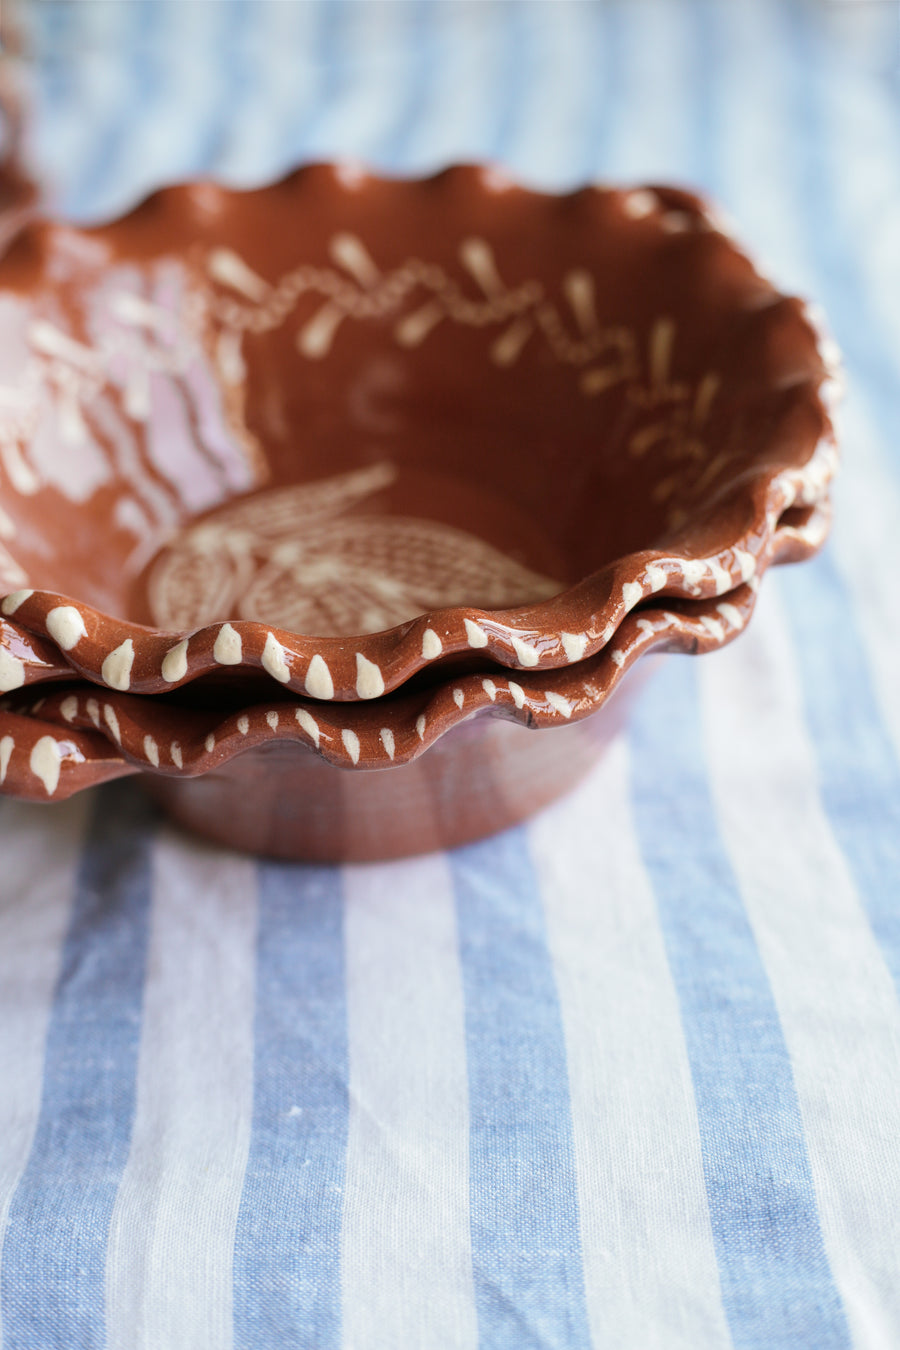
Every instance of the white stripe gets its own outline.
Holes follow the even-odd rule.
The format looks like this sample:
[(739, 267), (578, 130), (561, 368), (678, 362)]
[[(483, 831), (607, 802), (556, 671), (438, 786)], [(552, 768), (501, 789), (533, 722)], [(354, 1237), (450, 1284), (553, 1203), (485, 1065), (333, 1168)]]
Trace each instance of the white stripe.
[(845, 468), (835, 486), (835, 526), (832, 544), (840, 571), (850, 584), (853, 608), (865, 646), (865, 656), (872, 675), (880, 712), (893, 741), (896, 753), (900, 754), (900, 629), (897, 594), (900, 576), (894, 571), (900, 513), (900, 488), (884, 462), (886, 448), (869, 416), (863, 397), (854, 394), (843, 411)]
[(409, 163), (421, 171), (456, 162), (484, 159), (495, 118), (497, 84), (503, 60), (504, 42), (503, 15), (498, 5), (440, 4), (431, 6), (430, 22), (434, 25), (434, 41), (441, 58), (434, 63), (432, 84), (410, 132)]
[(652, 891), (640, 857), (629, 801), (627, 747), (622, 738), (614, 742), (585, 785), (531, 822), (529, 834), (543, 901), (563, 1020), (568, 1062), (586, 1296), (593, 1342), (610, 1350), (714, 1350), (731, 1345), (722, 1304), (701, 1156), (701, 1146), (689, 1063), (681, 1027), (679, 1002), (668, 964)]
[(815, 759), (804, 729), (804, 710), (788, 632), (769, 579), (753, 624), (740, 642), (700, 661), (706, 751), (719, 820), (776, 1002), (793, 1069), (827, 1254), (857, 1346), (880, 1350), (900, 1344), (900, 1170), (897, 1165), (897, 1142), (900, 1137), (900, 1002), (820, 803)]
[(319, 113), (312, 141), (306, 153), (314, 158), (352, 156), (376, 163), (381, 162), (405, 109), (406, 88), (413, 77), (417, 52), (411, 51), (408, 37), (410, 10), (404, 5), (385, 5), (377, 3), (349, 5), (342, 11), (346, 29), (340, 36), (340, 44), (331, 53), (331, 60), (351, 75)]
[(399, 1347), (438, 1346), (445, 1350), (477, 1346), (469, 1219), (468, 1104), (463, 1001), (451, 876), (445, 855), (435, 854), (389, 866), (349, 866), (344, 869), (350, 1109), (344, 1194), (342, 1245), (343, 1341), (348, 1350), (395, 1350)]
[(107, 1339), (110, 1350), (226, 1350), (232, 1343), (232, 1251), (250, 1135), (252, 1108), (256, 889), (254, 864), (163, 831), (155, 848), (153, 900), (132, 1143), (111, 1222), (106, 1271)]
[(54, 807), (37, 807), (7, 800), (0, 804), (3, 861), (0, 876), (0, 1143), (0, 1256), (12, 1197), (27, 1164), (41, 1107), (45, 1039), (74, 892), (75, 881), (90, 799), (86, 794)]
[[(265, 140), (260, 127), (256, 164), (272, 174), (281, 174), (295, 167), (303, 128), (314, 111), (321, 73), (315, 64), (316, 28), (320, 16), (318, 6), (311, 4), (287, 4), (282, 0), (270, 0), (266, 7), (267, 23), (259, 24), (255, 12), (251, 24), (259, 51), (264, 87), (260, 92), (259, 107), (265, 110)], [(246, 179), (251, 177), (252, 149), (246, 148), (242, 157), (247, 168)], [(262, 120), (257, 110), (254, 120)], [(258, 172), (255, 181), (262, 181)]]

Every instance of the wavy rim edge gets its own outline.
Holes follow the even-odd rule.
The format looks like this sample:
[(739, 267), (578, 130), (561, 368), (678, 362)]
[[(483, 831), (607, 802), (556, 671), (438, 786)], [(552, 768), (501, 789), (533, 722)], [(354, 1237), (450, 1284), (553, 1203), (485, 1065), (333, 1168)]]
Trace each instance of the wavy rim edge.
[[(423, 693), (400, 695), (382, 705), (377, 737), (371, 735), (374, 707), (363, 703), (317, 704), (304, 700), (254, 705), (221, 716), (152, 702), (115, 691), (104, 696), (89, 686), (78, 691), (24, 692), (0, 704), (0, 792), (34, 800), (62, 799), (86, 786), (141, 771), (180, 777), (197, 777), (241, 754), (270, 744), (294, 742), (344, 770), (376, 770), (411, 763), (459, 724), (479, 715), (505, 716), (533, 729), (546, 729), (581, 720), (600, 709), (639, 658), (655, 650), (703, 654), (728, 644), (744, 631), (753, 614), (759, 588), (759, 574), (723, 597), (656, 602), (629, 615), (618, 630), (616, 642), (578, 665), (527, 673), (515, 681), (497, 672), (467, 674)], [(823, 501), (800, 526), (781, 526), (763, 566), (808, 558), (820, 548), (830, 526), (831, 502)]]
[[(215, 649), (223, 628), (228, 628), (229, 667), (262, 672), (291, 692), (319, 701), (350, 702), (377, 698), (396, 690), (417, 673), (449, 656), (476, 649), (499, 665), (515, 671), (554, 670), (594, 657), (609, 644), (629, 612), (652, 596), (695, 599), (723, 595), (759, 575), (761, 561), (782, 515), (793, 507), (812, 506), (824, 498), (839, 461), (831, 413), (842, 392), (840, 354), (817, 306), (787, 296), (770, 282), (773, 303), (798, 304), (810, 330), (812, 352), (822, 368), (796, 383), (812, 392), (826, 427), (803, 465), (754, 473), (743, 484), (742, 496), (751, 503), (753, 524), (717, 553), (698, 558), (682, 553), (646, 549), (625, 555), (537, 605), (487, 611), (463, 604), (429, 612), (384, 632), (347, 638), (310, 637), (250, 620), (219, 621), (190, 631), (165, 632), (113, 617), (64, 594), (44, 589), (21, 589), (0, 598), (0, 615), (16, 622), (5, 631), (39, 644), (34, 662), (11, 655), (0, 632), (0, 694), (41, 680), (70, 678), (73, 673), (101, 687), (144, 695), (169, 693), (222, 666)], [(654, 199), (663, 228), (666, 217), (677, 214), (725, 237), (735, 252), (752, 261), (715, 205), (678, 188), (659, 186), (616, 188), (595, 184), (591, 188)], [(483, 184), (498, 171), (488, 166), (457, 165), (426, 178), (399, 180), (426, 183), (447, 174), (476, 175)], [(340, 178), (344, 165), (308, 165), (283, 179), (330, 171)], [(194, 191), (197, 183), (162, 188), (148, 200)], [(575, 196), (585, 188), (562, 194), (544, 193), (506, 179), (507, 183), (538, 197)], [(242, 191), (215, 186), (225, 194), (242, 195)], [(379, 181), (392, 181), (386, 175), (370, 174)]]

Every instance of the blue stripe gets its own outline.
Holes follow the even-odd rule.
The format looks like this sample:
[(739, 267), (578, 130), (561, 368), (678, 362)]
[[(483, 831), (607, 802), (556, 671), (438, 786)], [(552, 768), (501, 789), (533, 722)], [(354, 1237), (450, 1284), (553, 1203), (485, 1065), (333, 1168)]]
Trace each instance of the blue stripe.
[(782, 49), (788, 96), (788, 113), (793, 129), (792, 172), (797, 185), (796, 200), (804, 224), (808, 254), (816, 272), (818, 288), (837, 339), (856, 378), (863, 382), (883, 431), (888, 461), (896, 474), (900, 475), (900, 400), (897, 396), (898, 365), (892, 341), (883, 329), (876, 307), (871, 304), (857, 259), (861, 241), (850, 233), (842, 205), (842, 192), (836, 184), (828, 152), (828, 127), (823, 105), (828, 97), (822, 13), (794, 0), (775, 6), (784, 38)]
[(590, 1345), (583, 1282), (567, 1067), (560, 1010), (547, 944), (542, 909), (524, 832), (517, 829), (450, 854), (457, 908), (464, 996), (470, 1107), (470, 1187), (472, 1252), (480, 1342), (491, 1350), (571, 1350)]
[(41, 1111), (29, 1161), (13, 1199), (3, 1249), (0, 1289), (4, 1350), (55, 1350), (62, 1346), (88, 1350), (104, 1345), (104, 1282), (108, 1233), (118, 1185), (127, 1160), (133, 1119), (148, 931), (154, 812), (135, 789), (117, 784), (99, 789), (76, 883), (73, 909), (47, 1034)]
[(683, 1030), (692, 1073), (711, 1223), (720, 1272), (723, 1302), (737, 1350), (842, 1350), (850, 1344), (844, 1312), (825, 1254), (792, 1070), (770, 986), (717, 829), (701, 749), (701, 728), (695, 675), (686, 659), (677, 658), (645, 690), (632, 724), (632, 782), (640, 848), (654, 891), (668, 958), (680, 1001)]
[(256, 1008), (254, 1109), (251, 1141), (235, 1241), (234, 1272), (235, 1344), (248, 1350), (330, 1350), (340, 1339), (340, 1234), (348, 1117), (348, 1068), (342, 895), (338, 868), (264, 864), (259, 867), (259, 925)]
[(495, 125), (485, 138), (483, 153), (486, 159), (507, 165), (514, 146), (515, 130), (524, 93), (527, 89), (528, 63), (531, 58), (528, 40), (528, 5), (518, 4), (509, 6), (504, 23), (498, 35), (498, 67), (495, 83)]
[(900, 769), (882, 723), (851, 604), (828, 550), (810, 566), (786, 570), (779, 579), (796, 641), (796, 657), (801, 671), (805, 708), (818, 763), (822, 798), (832, 829), (846, 857), (875, 934), (900, 994)]

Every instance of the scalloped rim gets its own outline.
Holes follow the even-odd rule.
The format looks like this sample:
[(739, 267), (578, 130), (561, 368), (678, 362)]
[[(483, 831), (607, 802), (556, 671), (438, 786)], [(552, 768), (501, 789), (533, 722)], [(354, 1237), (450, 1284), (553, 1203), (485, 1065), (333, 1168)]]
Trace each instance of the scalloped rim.
[[(72, 672), (95, 684), (123, 692), (158, 694), (177, 689), (218, 668), (217, 640), (226, 626), (232, 649), (238, 638), (241, 658), (227, 660), (231, 670), (263, 671), (289, 691), (321, 701), (323, 661), (334, 701), (369, 700), (398, 689), (415, 674), (446, 656), (477, 649), (499, 665), (517, 671), (559, 669), (596, 656), (609, 644), (631, 609), (652, 596), (692, 599), (722, 596), (758, 576), (781, 515), (792, 506), (812, 505), (824, 499), (839, 458), (830, 414), (841, 393), (840, 354), (815, 305), (803, 306), (811, 334), (811, 354), (820, 359), (822, 371), (797, 384), (813, 390), (827, 428), (803, 466), (754, 475), (744, 488), (752, 506), (753, 525), (719, 553), (701, 558), (654, 550), (629, 554), (538, 605), (491, 612), (462, 605), (434, 611), (379, 634), (344, 639), (306, 637), (248, 620), (214, 623), (190, 632), (166, 633), (112, 617), (67, 596), (48, 590), (19, 590), (0, 599), (0, 614), (16, 621), (5, 632), (36, 645), (37, 660), (1, 658), (11, 645), (0, 632), (0, 693), (41, 680), (67, 678)], [(724, 235), (741, 255), (715, 206), (670, 187), (623, 189), (623, 210), (635, 203), (641, 207), (637, 220), (657, 213), (661, 229), (672, 231), (696, 225)], [(477, 175), (486, 190), (497, 191), (496, 170), (459, 166), (445, 172)], [(191, 185), (164, 189), (156, 197), (192, 191)], [(789, 299), (772, 286), (773, 304)], [(300, 173), (323, 172), (323, 166), (309, 166)], [(347, 170), (339, 164), (331, 169), (340, 178)], [(308, 680), (312, 661), (320, 678)], [(680, 203), (677, 211), (665, 199), (667, 194)]]
[[(0, 713), (0, 792), (34, 799), (63, 798), (91, 783), (140, 771), (187, 777), (199, 776), (254, 748), (280, 742), (296, 742), (338, 768), (363, 770), (382, 769), (411, 762), (456, 726), (478, 715), (504, 716), (536, 730), (562, 725), (595, 714), (640, 657), (654, 650), (704, 653), (726, 645), (742, 632), (752, 616), (762, 572), (770, 564), (809, 557), (821, 546), (831, 521), (830, 502), (817, 504), (803, 525), (780, 527), (757, 575), (723, 597), (658, 602), (628, 615), (616, 633), (616, 641), (577, 665), (524, 674), (516, 681), (495, 671), (452, 679), (425, 694), (402, 694), (379, 705), (352, 703), (326, 705), (303, 700), (256, 704), (221, 717), (117, 693), (104, 694), (85, 687), (7, 699)], [(37, 767), (34, 759), (38, 743), (43, 747)]]

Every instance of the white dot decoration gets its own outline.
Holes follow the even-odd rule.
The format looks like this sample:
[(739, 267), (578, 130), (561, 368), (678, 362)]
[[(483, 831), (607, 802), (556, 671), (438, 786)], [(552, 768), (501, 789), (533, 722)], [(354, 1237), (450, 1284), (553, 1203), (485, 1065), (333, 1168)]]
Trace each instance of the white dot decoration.
[(540, 654), (537, 649), (531, 644), (516, 636), (511, 636), (512, 644), (519, 662), (524, 667), (533, 667), (538, 663)]
[(29, 762), (30, 769), (42, 783), (48, 796), (52, 796), (55, 792), (59, 782), (61, 758), (60, 746), (52, 736), (43, 736), (36, 742), (31, 751)]
[(464, 694), (461, 688), (456, 687), (452, 693), (453, 700), (458, 709), (462, 709), (464, 702)]
[(170, 748), (170, 754), (172, 761), (178, 769), (183, 769), (183, 761), (181, 747), (179, 741), (172, 741)]
[(395, 741), (393, 731), (389, 728), (381, 728), (379, 735), (382, 744), (389, 759), (393, 761), (395, 754)]
[(230, 623), (225, 623), (219, 630), (213, 648), (213, 657), (218, 664), (227, 665), (235, 665), (240, 663), (242, 659), (242, 640), (240, 635)]
[(332, 237), (329, 243), (329, 252), (333, 260), (347, 271), (365, 288), (370, 288), (378, 284), (380, 277), (380, 272), (361, 240), (356, 236), (348, 232), (340, 232)]
[(358, 764), (360, 753), (360, 746), (359, 739), (356, 733), (351, 730), (344, 728), (341, 733), (342, 742), (351, 761), (354, 765)]
[(242, 736), (247, 736), (249, 729), (249, 719), (246, 715), (242, 715), (237, 718), (237, 729)]
[(332, 678), (329, 668), (321, 655), (317, 653), (312, 657), (306, 674), (305, 687), (308, 694), (312, 697), (323, 701), (332, 699), (334, 694), (334, 687)]
[(161, 673), (164, 680), (168, 683), (175, 683), (183, 679), (187, 672), (188, 667), (187, 662), (188, 639), (184, 639), (168, 651), (164, 657), (161, 666)]
[(157, 743), (153, 737), (149, 734), (144, 736), (143, 746), (145, 755), (148, 761), (155, 767), (159, 767), (159, 751)]
[(270, 286), (247, 265), (239, 255), (227, 248), (221, 247), (212, 250), (207, 259), (207, 269), (214, 279), (252, 300), (258, 303), (263, 303), (267, 297)]
[(121, 734), (118, 719), (114, 709), (106, 703), (103, 708), (103, 717), (111, 733), (118, 744), (121, 745)]
[(723, 642), (725, 637), (725, 631), (722, 623), (714, 619), (707, 615), (701, 616), (701, 623), (705, 630), (718, 642)]
[(443, 649), (443, 645), (440, 637), (433, 629), (427, 628), (423, 634), (422, 645), (422, 655), (424, 659), (431, 660), (440, 656)]
[(49, 611), (46, 618), (47, 631), (55, 643), (64, 651), (72, 650), (87, 633), (83, 617), (78, 609), (73, 606), (57, 606)]
[(624, 652), (619, 649), (614, 649), (611, 653), (611, 657), (615, 665), (620, 668), (624, 665), (625, 657)]
[(210, 753), (214, 750), (216, 743), (215, 737), (213, 733), (209, 733), (205, 739), (204, 744), (206, 751)]
[(523, 709), (525, 702), (525, 692), (519, 684), (513, 681), (508, 681), (508, 687), (513, 699), (515, 706), (519, 709)]
[(72, 695), (68, 695), (62, 701), (60, 705), (60, 712), (65, 721), (69, 723), (73, 722), (78, 712), (78, 700), (76, 696)]
[(655, 593), (664, 588), (667, 583), (667, 575), (665, 569), (657, 565), (650, 565), (645, 570), (644, 574), (647, 582), (650, 588), (651, 593)]
[(426, 718), (425, 714), (421, 714), (417, 719), (416, 724), (416, 731), (420, 740), (423, 740), (426, 727)]
[(100, 728), (100, 711), (98, 701), (94, 698), (88, 698), (85, 705), (88, 716), (94, 726), (98, 729)]
[(732, 583), (730, 573), (716, 560), (712, 560), (709, 565), (709, 569), (715, 583), (715, 594), (720, 595), (725, 594), (731, 587)]
[(12, 616), (34, 593), (34, 589), (21, 589), (6, 596), (0, 604), (0, 611), (7, 617)]
[(547, 701), (553, 709), (567, 719), (571, 716), (573, 705), (567, 698), (553, 691), (548, 691), (545, 691), (545, 697)]
[(728, 602), (724, 602), (717, 605), (717, 611), (730, 626), (736, 629), (742, 627), (742, 619), (740, 611), (732, 604)]
[(0, 647), (0, 693), (7, 693), (25, 684), (25, 668), (23, 662), (4, 647)]
[(484, 679), (482, 682), (482, 688), (492, 702), (496, 700), (497, 688), (494, 682), (489, 679)]
[(842, 351), (836, 341), (829, 335), (823, 335), (820, 339), (820, 354), (829, 372), (835, 371), (841, 368), (843, 361)]
[(652, 191), (639, 189), (628, 193), (623, 200), (623, 209), (626, 215), (633, 219), (641, 219), (651, 214), (657, 209), (658, 199)]
[(626, 611), (629, 611), (636, 606), (641, 599), (643, 593), (640, 583), (634, 582), (625, 582), (622, 588), (623, 601)]
[(702, 560), (686, 560), (681, 561), (682, 572), (686, 586), (693, 593), (698, 593), (701, 588), (701, 583), (708, 573), (708, 565)]
[(385, 691), (385, 683), (379, 666), (367, 658), (362, 653), (356, 652), (357, 676), (356, 685), (357, 693), (361, 699), (379, 698)]
[(318, 724), (312, 716), (304, 708), (297, 708), (295, 711), (295, 718), (299, 725), (311, 739), (316, 747), (319, 747), (320, 735), (320, 730)]
[(488, 646), (488, 637), (484, 630), (475, 622), (468, 619), (464, 619), (464, 623), (468, 645), (474, 648), (482, 648)]
[(753, 555), (746, 551), (742, 550), (735, 550), (735, 559), (740, 570), (741, 579), (745, 584), (750, 582), (755, 573), (756, 567), (756, 563)]
[(0, 740), (0, 785), (5, 781), (11, 756), (15, 744), (13, 736), (5, 735)]
[(125, 691), (129, 689), (131, 681), (131, 674), (135, 653), (132, 639), (128, 638), (104, 658), (101, 670), (101, 675), (104, 681), (109, 687), (121, 691)]
[(561, 632), (561, 639), (568, 662), (573, 663), (582, 659), (586, 650), (588, 639), (586, 634), (575, 634), (567, 632)]
[(270, 729), (274, 731), (277, 730), (279, 723), (279, 716), (277, 711), (273, 710), (266, 711), (266, 721)]
[(261, 659), (262, 666), (270, 676), (281, 683), (287, 683), (290, 678), (290, 671), (286, 662), (284, 649), (270, 631), (266, 638)]

